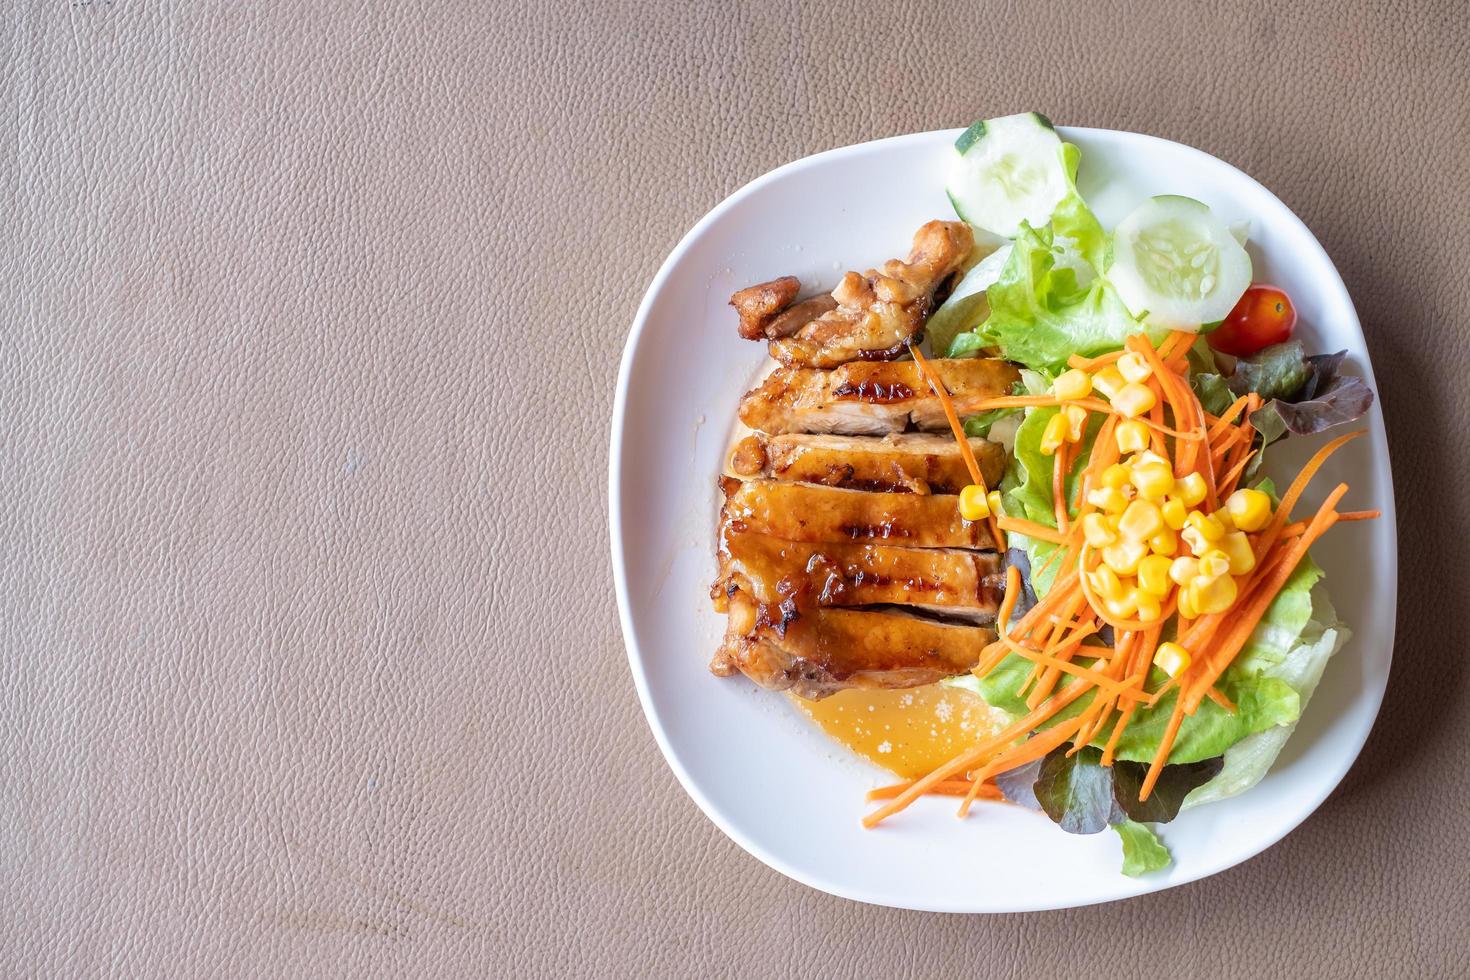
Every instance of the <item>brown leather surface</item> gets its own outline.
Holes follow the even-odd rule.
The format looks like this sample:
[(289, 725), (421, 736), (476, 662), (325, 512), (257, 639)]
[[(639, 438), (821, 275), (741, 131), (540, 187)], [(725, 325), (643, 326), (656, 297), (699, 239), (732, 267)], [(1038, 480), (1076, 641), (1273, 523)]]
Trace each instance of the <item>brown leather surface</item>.
[[(1462, 3), (1165, 3), (1141, 19), (1134, 3), (695, 5), (213, 3), (174, 7), (97, 0), (17, 5), (0, 37), (0, 159), (7, 194), (0, 254), (0, 901), (0, 976), (807, 975), (1026, 977), (1112, 975), (1437, 977), (1466, 974), (1470, 745), (1464, 660), (1470, 617), (1469, 405), (1470, 23)], [(1139, 130), (1193, 143), (1255, 174), (1307, 220), (1341, 268), (1367, 329), (1396, 460), (1404, 569), (1394, 678), (1376, 732), (1346, 783), (1306, 825), (1260, 858), (1204, 882), (1119, 905), (1034, 916), (946, 917), (862, 907), (789, 882), (740, 851), (694, 808), (662, 761), (638, 708), (616, 623), (605, 527), (607, 429), (617, 358), (642, 290), (683, 231), (731, 190), (775, 165), (823, 148), (1027, 108), (1068, 123)]]

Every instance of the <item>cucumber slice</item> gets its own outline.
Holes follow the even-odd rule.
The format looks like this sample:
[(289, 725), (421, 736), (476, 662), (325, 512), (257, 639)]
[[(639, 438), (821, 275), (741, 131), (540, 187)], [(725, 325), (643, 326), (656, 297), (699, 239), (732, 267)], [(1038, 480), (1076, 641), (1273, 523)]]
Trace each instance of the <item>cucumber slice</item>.
[(976, 122), (957, 139), (945, 186), (956, 212), (970, 224), (1011, 239), (1019, 233), (1022, 220), (1037, 228), (1049, 220), (1058, 203), (1071, 192), (1071, 182), (1063, 161), (1062, 142), (1049, 120), (1037, 113), (1026, 113)]
[(1229, 313), (1251, 282), (1252, 268), (1250, 257), (1228, 228), (1204, 203), (1181, 196), (1160, 196), (1145, 202), (1118, 225), (1114, 233), (1114, 256), (1107, 275), (1132, 314), (1152, 326), (1200, 333), (1202, 325), (1219, 322)]

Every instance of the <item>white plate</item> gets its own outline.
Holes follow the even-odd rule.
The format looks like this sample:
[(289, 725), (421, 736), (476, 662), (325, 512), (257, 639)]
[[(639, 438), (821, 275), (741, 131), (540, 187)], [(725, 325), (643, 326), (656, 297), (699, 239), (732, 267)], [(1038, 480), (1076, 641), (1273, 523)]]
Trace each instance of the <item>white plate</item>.
[[(959, 131), (911, 135), (833, 150), (783, 166), (740, 189), (698, 222), (664, 263), (642, 302), (622, 359), (613, 422), (610, 461), (611, 539), (620, 615), (636, 685), (651, 728), (676, 776), (703, 811), (744, 849), (785, 875), (833, 894), (889, 906), (941, 911), (1020, 911), (1084, 905), (1147, 893), (1213, 874), (1260, 853), (1303, 821), (1339, 783), (1366, 740), (1386, 686), (1394, 632), (1397, 561), (1394, 504), (1384, 425), (1377, 403), (1366, 422), (1371, 434), (1341, 450), (1314, 482), (1310, 504), (1342, 479), (1353, 485), (1344, 507), (1382, 509), (1382, 520), (1339, 525), (1313, 552), (1327, 572), (1333, 601), (1356, 635), (1332, 662), (1296, 733), (1271, 772), (1255, 789), (1235, 799), (1190, 810), (1161, 831), (1176, 860), (1170, 870), (1136, 880), (1121, 876), (1117, 835), (1069, 836), (1038, 814), (1007, 806), (981, 806), (965, 821), (954, 819), (954, 800), (923, 800), (871, 832), (860, 827), (864, 791), (893, 778), (830, 741), (781, 697), (740, 678), (715, 678), (705, 667), (723, 629), (706, 593), (715, 572), (716, 479), (739, 398), (767, 362), (764, 345), (739, 340), (728, 298), (737, 288), (785, 274), (799, 275), (806, 289), (832, 287), (843, 269), (864, 269), (906, 251), (912, 232), (927, 219), (954, 217), (943, 189), (944, 156)], [(1360, 324), (1341, 278), (1312, 233), (1277, 198), (1239, 170), (1196, 149), (1142, 135), (1091, 129), (1062, 130), (1082, 151), (1082, 193), (1109, 227), (1145, 197), (1173, 192), (1201, 199), (1233, 222), (1248, 221), (1256, 278), (1285, 287), (1301, 312), (1299, 334), (1314, 351), (1349, 350), (1349, 366), (1373, 383)], [(1274, 450), (1267, 472), (1292, 472), (1324, 439), (1318, 436)]]

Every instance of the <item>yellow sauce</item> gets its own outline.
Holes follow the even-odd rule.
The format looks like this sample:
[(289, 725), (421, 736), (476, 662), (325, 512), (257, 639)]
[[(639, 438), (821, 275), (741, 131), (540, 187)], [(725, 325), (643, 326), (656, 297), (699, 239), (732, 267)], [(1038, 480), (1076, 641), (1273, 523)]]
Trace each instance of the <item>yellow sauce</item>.
[(974, 694), (964, 690), (937, 685), (898, 690), (846, 689), (817, 702), (793, 697), (794, 704), (830, 736), (859, 755), (907, 779), (924, 775), (1002, 727), (1002, 716)]

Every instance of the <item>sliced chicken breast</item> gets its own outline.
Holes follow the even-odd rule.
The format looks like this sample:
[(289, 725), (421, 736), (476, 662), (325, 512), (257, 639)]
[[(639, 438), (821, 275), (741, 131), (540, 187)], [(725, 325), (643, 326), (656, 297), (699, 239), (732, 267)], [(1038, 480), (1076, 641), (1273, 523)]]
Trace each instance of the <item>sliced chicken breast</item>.
[(800, 609), (790, 600), (778, 606), (759, 603), (739, 591), (730, 599), (726, 638), (710, 667), (717, 673), (727, 674), (737, 668), (757, 683), (772, 690), (787, 690), (810, 699), (822, 698), (844, 688), (901, 688), (927, 684), (968, 671), (975, 665), (984, 646), (996, 640), (994, 631), (982, 627), (936, 622), (897, 612), (830, 608)]
[(724, 536), (720, 556), (721, 575), (710, 591), (719, 608), (738, 590), (764, 604), (776, 604), (793, 598), (800, 607), (844, 607), (892, 604), (979, 623), (993, 623), (1004, 586), (999, 554), (953, 549), (918, 549), (867, 543), (811, 543), (787, 541), (767, 535), (731, 529)]
[[(809, 432), (857, 435), (878, 435), (905, 430), (911, 423), (922, 430), (937, 431), (948, 428), (942, 407), (913, 361), (854, 362), (829, 371), (804, 368), (779, 368), (740, 400), (739, 418), (752, 429), (773, 434)], [(997, 359), (934, 359), (929, 362), (938, 373), (961, 415), (975, 414), (981, 401), (1009, 394), (1020, 378), (1017, 368)]]
[[(953, 438), (947, 435), (907, 433), (873, 437), (855, 437), (817, 434), (751, 435), (736, 445), (730, 460), (732, 471), (743, 477), (762, 475), (778, 480), (809, 483), (865, 491), (956, 494), (973, 480)], [(1006, 460), (1003, 446), (974, 437), (968, 440), (988, 487), (997, 485), (1003, 474)]]
[(866, 492), (770, 480), (740, 481), (730, 477), (721, 479), (726, 498), (722, 513), (722, 527), (728, 532), (752, 531), (788, 540), (815, 543), (869, 541), (911, 547), (993, 550), (994, 543), (985, 522), (968, 522), (959, 515), (958, 496)]

